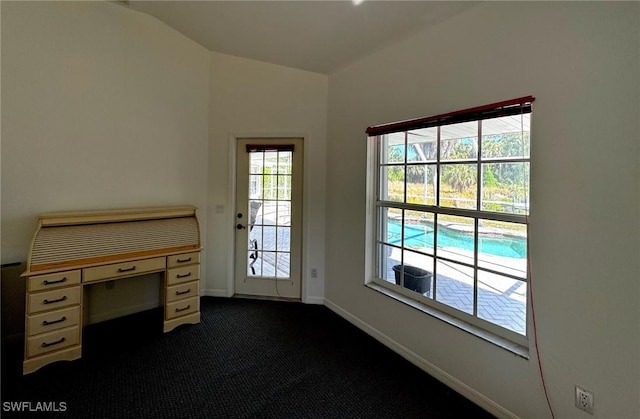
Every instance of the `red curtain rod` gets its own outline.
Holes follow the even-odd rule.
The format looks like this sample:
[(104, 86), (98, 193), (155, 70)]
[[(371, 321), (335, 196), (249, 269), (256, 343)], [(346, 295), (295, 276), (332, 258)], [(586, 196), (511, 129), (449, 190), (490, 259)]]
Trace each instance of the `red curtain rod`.
[(535, 99), (532, 95), (495, 103), (442, 114), (438, 115), (397, 122), (369, 127), (367, 128), (366, 133), (370, 136), (402, 131), (419, 128), (434, 122), (461, 116), (478, 114), (488, 111), (499, 111), (509, 106), (518, 105), (531, 104)]

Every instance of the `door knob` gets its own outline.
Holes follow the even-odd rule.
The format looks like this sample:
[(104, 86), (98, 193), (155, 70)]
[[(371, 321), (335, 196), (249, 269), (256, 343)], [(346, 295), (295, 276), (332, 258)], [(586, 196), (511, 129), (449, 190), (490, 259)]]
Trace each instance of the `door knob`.
[(239, 230), (243, 229), (247, 229), (245, 228), (247, 227), (241, 224), (237, 224), (236, 228)]

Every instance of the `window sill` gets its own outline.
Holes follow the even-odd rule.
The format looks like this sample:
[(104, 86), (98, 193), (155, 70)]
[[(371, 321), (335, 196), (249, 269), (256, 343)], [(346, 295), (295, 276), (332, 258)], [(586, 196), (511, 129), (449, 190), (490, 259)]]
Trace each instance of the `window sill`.
[(468, 323), (407, 297), (374, 283), (367, 283), (365, 286), (424, 313), (447, 323), (457, 328), (495, 345), (525, 359), (529, 359), (529, 351), (527, 347), (521, 345), (486, 331), (478, 327)]

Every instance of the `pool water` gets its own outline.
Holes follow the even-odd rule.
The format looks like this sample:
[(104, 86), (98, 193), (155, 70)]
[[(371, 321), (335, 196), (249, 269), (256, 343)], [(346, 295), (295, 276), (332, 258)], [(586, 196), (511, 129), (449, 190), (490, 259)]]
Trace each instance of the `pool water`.
[[(481, 253), (504, 257), (515, 258), (526, 258), (526, 239), (517, 237), (497, 236), (485, 237), (481, 234), (479, 238), (479, 252)], [(438, 233), (438, 247), (452, 247), (474, 252), (474, 240), (473, 235), (448, 228), (440, 226)], [(434, 236), (433, 227), (421, 225), (405, 225), (405, 245), (408, 247), (420, 247), (433, 248), (434, 240)], [(401, 240), (401, 226), (400, 222), (394, 221), (388, 221), (388, 231), (389, 243), (399, 245)]]

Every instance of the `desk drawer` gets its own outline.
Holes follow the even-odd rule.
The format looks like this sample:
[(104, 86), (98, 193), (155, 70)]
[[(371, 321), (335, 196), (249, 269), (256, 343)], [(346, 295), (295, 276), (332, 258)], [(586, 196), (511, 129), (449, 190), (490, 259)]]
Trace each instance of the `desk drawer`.
[(28, 316), (28, 335), (31, 336), (72, 326), (79, 325), (80, 313), (80, 307), (78, 306), (68, 308), (44, 313), (36, 315)]
[(167, 258), (167, 268), (170, 268), (195, 264), (200, 264), (200, 252), (191, 252), (193, 253), (188, 253), (169, 256)]
[(199, 279), (199, 275), (200, 265), (199, 264), (195, 265), (192, 265), (181, 268), (175, 268), (167, 270), (167, 286), (174, 285), (186, 282), (194, 281)]
[(80, 284), (81, 274), (81, 270), (77, 270), (73, 271), (69, 271), (43, 275), (34, 276), (28, 277), (27, 291), (30, 292), (54, 289), (67, 286)]
[(160, 257), (161, 258), (146, 259), (114, 264), (109, 265), (83, 269), (83, 281), (84, 283), (107, 279), (112, 279), (121, 277), (132, 276), (165, 269), (166, 263), (166, 258)]
[(193, 281), (184, 284), (173, 286), (167, 288), (166, 298), (166, 302), (171, 302), (179, 300), (196, 296), (199, 296), (199, 281)]
[(27, 357), (31, 357), (79, 344), (79, 326), (75, 326), (48, 333), (41, 334), (27, 339)]
[(199, 311), (199, 297), (192, 297), (192, 298), (181, 300), (174, 302), (166, 304), (166, 311), (165, 316), (166, 320), (168, 320), (189, 314), (195, 313)]
[(81, 295), (81, 289), (80, 285), (75, 287), (63, 288), (61, 289), (43, 292), (28, 294), (28, 303), (27, 314), (29, 314), (46, 311), (79, 304)]

